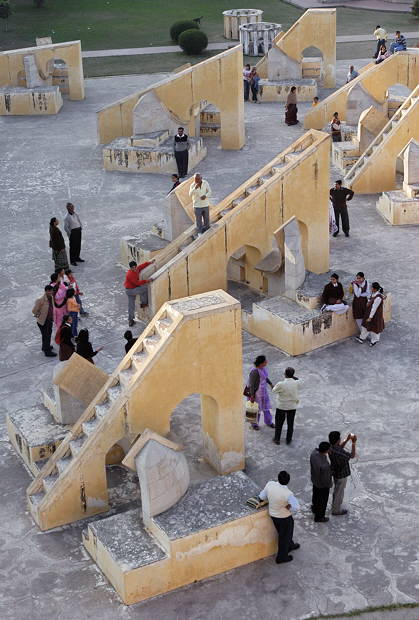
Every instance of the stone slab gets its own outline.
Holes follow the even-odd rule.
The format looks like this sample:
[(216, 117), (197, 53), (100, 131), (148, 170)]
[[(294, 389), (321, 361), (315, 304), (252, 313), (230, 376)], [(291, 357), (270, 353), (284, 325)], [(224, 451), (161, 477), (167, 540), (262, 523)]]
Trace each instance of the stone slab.
[(190, 488), (181, 501), (175, 506), (154, 518), (155, 524), (172, 540), (189, 536), (202, 530), (209, 529), (248, 515), (255, 511), (245, 504), (246, 500), (260, 491), (258, 486), (242, 472), (235, 472), (228, 475), (216, 477)]
[(141, 513), (141, 509), (135, 509), (92, 522), (89, 527), (97, 538), (106, 549), (115, 561), (121, 568), (121, 570), (126, 571), (145, 566), (159, 561), (167, 557), (166, 553), (146, 531), (142, 524)]
[(265, 102), (285, 102), (290, 92), (291, 87), (296, 85), (297, 91), (297, 102), (311, 101), (318, 93), (318, 88), (316, 80), (312, 79), (301, 79), (287, 80), (287, 79), (275, 81), (272, 80), (260, 79), (260, 101)]

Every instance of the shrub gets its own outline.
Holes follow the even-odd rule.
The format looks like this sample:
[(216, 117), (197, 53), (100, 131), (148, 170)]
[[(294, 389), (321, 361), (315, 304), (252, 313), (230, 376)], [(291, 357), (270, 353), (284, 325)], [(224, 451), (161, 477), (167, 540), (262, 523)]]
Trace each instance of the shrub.
[(4, 19), (5, 21), (5, 27), (4, 29), (6, 33), (8, 30), (8, 20), (11, 14), (12, 14), (12, 10), (8, 1), (9, 0), (2, 0), (4, 1), (0, 1), (0, 18)]
[(177, 43), (181, 33), (187, 30), (194, 29), (199, 29), (199, 25), (195, 22), (191, 20), (184, 20), (176, 22), (171, 26), (170, 31), (170, 35), (172, 40)]
[(199, 54), (207, 47), (208, 43), (208, 37), (203, 31), (194, 29), (190, 29), (181, 33), (178, 42), (180, 46), (185, 53), (190, 55)]
[(412, 7), (412, 13), (417, 17), (419, 17), (419, 0), (415, 0)]

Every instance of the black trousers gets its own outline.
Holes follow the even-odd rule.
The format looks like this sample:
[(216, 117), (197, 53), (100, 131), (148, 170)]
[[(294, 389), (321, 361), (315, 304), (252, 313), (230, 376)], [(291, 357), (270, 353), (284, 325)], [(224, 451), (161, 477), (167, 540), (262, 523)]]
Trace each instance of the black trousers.
[(313, 485), (312, 502), (312, 510), (314, 514), (315, 520), (319, 519), (324, 518), (327, 506), (329, 496), (330, 488), (320, 488)]
[(337, 207), (333, 205), (337, 230), (338, 233), (340, 229), (340, 217), (342, 222), (342, 228), (344, 233), (349, 233), (350, 228), (349, 221), (348, 211), (347, 206), (341, 207)]
[(73, 228), (70, 234), (69, 243), (70, 263), (74, 262), (80, 257), (81, 245), (82, 228)]
[(51, 339), (53, 322), (52, 318), (47, 318), (43, 326), (38, 323), (38, 326), (41, 332), (42, 338), (42, 352), (46, 353), (50, 352), (52, 348), (51, 345)]
[(250, 82), (246, 80), (243, 80), (244, 92), (244, 100), (247, 101), (249, 100)]
[(294, 428), (294, 421), (296, 410), (286, 410), (276, 409), (275, 420), (275, 430), (274, 441), (280, 441), (282, 430), (283, 425), (286, 417), (287, 419), (287, 431), (286, 440), (291, 442)]
[(258, 89), (251, 85), (252, 101), (257, 102)]
[(278, 547), (277, 556), (276, 556), (278, 560), (285, 560), (289, 553), (290, 548), (293, 543), (294, 521), (292, 516), (285, 518), (278, 518), (271, 516), (271, 518), (276, 529), (278, 534)]
[(188, 152), (189, 151), (186, 150), (182, 151), (175, 151), (175, 157), (178, 169), (178, 173), (179, 177), (184, 177), (187, 175), (188, 171)]

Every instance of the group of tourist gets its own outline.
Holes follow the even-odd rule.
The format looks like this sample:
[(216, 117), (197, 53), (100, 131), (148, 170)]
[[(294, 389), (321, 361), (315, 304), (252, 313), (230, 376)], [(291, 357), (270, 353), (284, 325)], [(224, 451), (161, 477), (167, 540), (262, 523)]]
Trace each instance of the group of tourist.
[[(248, 102), (251, 101), (252, 103), (260, 103), (258, 97), (260, 90), (260, 77), (255, 66), (251, 68), (249, 64), (246, 64), (243, 70), (244, 101)], [(250, 92), (252, 96), (251, 100), (250, 99)]]
[[(381, 62), (391, 54), (400, 51), (405, 51), (407, 48), (407, 43), (406, 39), (398, 29), (395, 33), (395, 39), (390, 45), (390, 49), (387, 53), (387, 40), (388, 36), (386, 30), (381, 25), (377, 25), (373, 33), (377, 41), (376, 48), (373, 58), (375, 59), (376, 63)], [(382, 60), (378, 60), (380, 56)]]

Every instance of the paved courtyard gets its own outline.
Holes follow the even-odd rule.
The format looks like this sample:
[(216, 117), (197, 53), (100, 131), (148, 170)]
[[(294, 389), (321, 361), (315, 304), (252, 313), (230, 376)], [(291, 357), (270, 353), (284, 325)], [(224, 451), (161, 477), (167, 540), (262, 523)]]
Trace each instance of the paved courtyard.
[[(48, 242), (48, 222), (53, 215), (63, 220), (67, 200), (74, 202), (85, 224), (83, 244), (85, 263), (75, 269), (90, 315), (82, 324), (90, 329), (93, 346), (105, 346), (96, 363), (109, 373), (123, 355), (123, 333), (127, 326), (126, 296), (122, 288), (123, 272), (117, 264), (120, 237), (136, 231), (143, 234), (161, 219), (161, 207), (170, 184), (170, 177), (103, 172), (100, 147), (96, 145), (95, 110), (163, 77), (144, 75), (87, 80), (85, 102), (66, 102), (57, 117), (0, 118), (1, 161), (0, 280), (1, 287), (0, 432), (2, 550), (0, 618), (18, 620), (122, 619), (227, 620), (262, 617), (295, 620), (378, 605), (419, 601), (418, 511), (418, 380), (419, 334), (417, 326), (419, 244), (417, 227), (391, 228), (374, 209), (377, 196), (356, 196), (350, 204), (351, 237), (331, 239), (331, 267), (348, 271), (364, 270), (368, 278), (380, 281), (393, 293), (393, 320), (387, 326), (379, 345), (373, 349), (348, 340), (292, 360), (258, 338), (243, 333), (244, 377), (257, 353), (268, 355), (271, 380), (278, 380), (291, 362), (303, 382), (301, 407), (296, 416), (295, 441), (289, 446), (272, 444), (272, 430), (247, 431), (246, 471), (261, 487), (285, 467), (291, 474), (290, 486), (303, 505), (296, 518), (295, 539), (302, 545), (291, 564), (278, 567), (272, 557), (129, 608), (121, 605), (115, 592), (81, 546), (82, 523), (41, 534), (27, 513), (24, 494), (31, 478), (8, 443), (4, 420), (7, 413), (39, 403), (41, 386), (49, 385), (55, 361), (46, 359), (40, 351), (40, 335), (30, 311), (53, 269)], [(214, 199), (221, 199), (302, 133), (302, 126), (285, 127), (283, 104), (246, 105), (246, 145), (240, 152), (220, 151), (217, 140), (209, 141), (208, 155), (199, 168), (213, 188)], [(348, 490), (348, 517), (331, 518), (328, 524), (314, 524), (310, 510), (309, 453), (332, 430), (358, 433), (358, 457), (353, 467), (354, 475)], [(212, 474), (200, 458), (200, 417), (197, 396), (192, 396), (179, 405), (172, 417), (172, 435), (184, 443), (195, 480)], [(133, 507), (138, 496), (136, 481), (117, 467), (109, 475), (115, 511)], [(388, 618), (418, 620), (419, 609), (392, 614)], [(339, 82), (343, 83), (349, 61), (339, 63)], [(308, 105), (299, 103), (301, 119)], [(295, 200), (299, 201), (299, 185), (295, 186)]]

